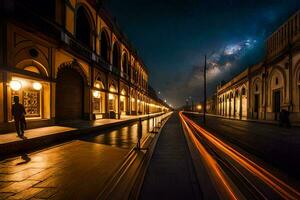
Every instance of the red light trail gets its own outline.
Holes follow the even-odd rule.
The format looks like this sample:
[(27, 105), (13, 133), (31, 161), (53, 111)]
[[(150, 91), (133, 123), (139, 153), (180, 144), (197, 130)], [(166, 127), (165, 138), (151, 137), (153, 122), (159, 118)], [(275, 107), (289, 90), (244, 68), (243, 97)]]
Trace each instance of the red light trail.
[[(283, 198), (286, 199), (290, 199), (295, 200), (300, 199), (300, 193), (295, 189), (290, 186), (254, 162), (237, 151), (227, 144), (222, 141), (187, 117), (181, 112), (179, 114), (183, 124), (189, 134), (192, 141), (201, 154), (207, 162), (212, 170), (216, 173), (220, 173), (220, 169), (216, 166), (216, 162), (212, 156), (206, 151), (204, 147), (195, 136), (195, 131), (193, 131), (187, 126), (190, 125), (194, 129), (199, 136), (203, 137), (211, 144), (216, 148), (228, 156), (235, 161), (246, 170), (262, 181), (271, 188)], [(217, 177), (223, 182), (229, 193), (232, 193), (233, 200), (236, 195), (237, 194), (233, 194), (233, 190), (230, 185), (226, 180), (224, 175), (221, 174)]]

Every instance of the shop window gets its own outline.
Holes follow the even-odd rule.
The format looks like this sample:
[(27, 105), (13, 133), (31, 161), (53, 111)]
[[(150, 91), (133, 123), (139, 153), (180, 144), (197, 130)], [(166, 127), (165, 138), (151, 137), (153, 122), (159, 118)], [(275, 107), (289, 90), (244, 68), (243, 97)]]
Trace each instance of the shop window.
[(121, 100), (120, 103), (120, 109), (123, 113), (125, 110), (125, 104), (124, 100)]
[(104, 107), (105, 103), (104, 101), (105, 93), (99, 90), (102, 89), (104, 89), (104, 85), (103, 82), (98, 80), (98, 81), (95, 82), (94, 87), (98, 89), (100, 89), (98, 90), (94, 90), (93, 93), (93, 112), (96, 113), (103, 113), (105, 109)]
[[(10, 90), (9, 95), (10, 107), (14, 103), (13, 100), (14, 96), (18, 96), (25, 109), (26, 113), (25, 117), (28, 118), (49, 118), (50, 116), (50, 88), (49, 83), (28, 79), (16, 77), (12, 77), (12, 79), (10, 82), (9, 86)], [(11, 115), (10, 117), (11, 121), (13, 118)]]
[(115, 110), (114, 99), (109, 99), (108, 104), (109, 111), (114, 111)]

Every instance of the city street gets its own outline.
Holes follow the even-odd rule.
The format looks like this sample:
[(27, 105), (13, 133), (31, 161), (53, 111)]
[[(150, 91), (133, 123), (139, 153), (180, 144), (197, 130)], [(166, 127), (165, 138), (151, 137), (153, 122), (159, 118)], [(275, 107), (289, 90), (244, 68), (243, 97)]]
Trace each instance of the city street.
[(299, 188), (299, 162), (297, 158), (299, 157), (299, 142), (298, 127), (288, 130), (271, 125), (240, 121), (208, 117), (207, 124), (204, 129), (201, 124), (199, 115), (189, 114), (181, 114), (183, 124), (191, 139), (194, 143), (204, 164), (207, 166), (208, 172), (212, 174), (211, 179), (215, 183), (215, 187), (224, 195), (234, 199), (244, 198), (249, 199), (276, 199), (280, 198), (289, 199), (297, 199), (300, 197)]

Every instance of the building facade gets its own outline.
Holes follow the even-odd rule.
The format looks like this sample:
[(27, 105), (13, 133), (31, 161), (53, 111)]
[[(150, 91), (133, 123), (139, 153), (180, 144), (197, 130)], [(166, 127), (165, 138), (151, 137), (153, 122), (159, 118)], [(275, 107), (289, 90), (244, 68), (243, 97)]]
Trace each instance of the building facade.
[(292, 16), (269, 37), (266, 42), (266, 55), (262, 62), (248, 68), (225, 84), (217, 88), (217, 110), (219, 115), (231, 117), (267, 120), (278, 120), (280, 111), (284, 109), (290, 111), (290, 118), (292, 122), (300, 122), (300, 10)]
[(82, 119), (117, 118), (123, 115), (135, 115), (152, 113), (168, 110), (167, 106), (152, 93), (149, 93), (148, 79), (149, 80), (148, 70), (114, 20), (96, 0), (60, 0), (44, 1), (30, 0), (26, 1), (20, 0), (5, 0), (0, 2), (1, 13), (0, 24), (0, 124), (2, 130), (12, 125), (13, 118), (11, 112), (12, 98), (18, 95), (26, 111), (26, 118), (31, 127), (41, 126), (59, 121)]

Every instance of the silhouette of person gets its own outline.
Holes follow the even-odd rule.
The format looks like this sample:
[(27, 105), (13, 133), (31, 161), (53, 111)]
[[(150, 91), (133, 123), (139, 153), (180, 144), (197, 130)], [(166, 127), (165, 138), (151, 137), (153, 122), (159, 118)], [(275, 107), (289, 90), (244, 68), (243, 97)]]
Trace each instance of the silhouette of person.
[(25, 115), (26, 114), (25, 109), (23, 105), (19, 103), (19, 98), (18, 96), (14, 96), (13, 101), (14, 99), (14, 104), (13, 104), (11, 112), (14, 117), (15, 125), (17, 133), (19, 137), (23, 137), (24, 135), (24, 128), (26, 128), (26, 124)]

